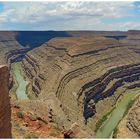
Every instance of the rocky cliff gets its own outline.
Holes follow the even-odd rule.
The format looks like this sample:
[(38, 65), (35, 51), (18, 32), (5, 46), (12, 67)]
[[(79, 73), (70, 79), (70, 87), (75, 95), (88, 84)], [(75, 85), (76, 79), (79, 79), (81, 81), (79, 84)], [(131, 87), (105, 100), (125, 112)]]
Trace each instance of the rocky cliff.
[(6, 66), (2, 66), (1, 64), (0, 69), (0, 138), (10, 138), (11, 136), (11, 114), (10, 107), (9, 92), (9, 71), (7, 67)]
[(0, 32), (0, 60), (1, 58), (0, 64), (8, 64), (9, 67), (10, 65), (10, 64), (14, 62), (21, 61), (25, 54), (28, 50), (29, 49), (28, 47), (24, 48), (23, 47), (16, 39), (16, 32)]

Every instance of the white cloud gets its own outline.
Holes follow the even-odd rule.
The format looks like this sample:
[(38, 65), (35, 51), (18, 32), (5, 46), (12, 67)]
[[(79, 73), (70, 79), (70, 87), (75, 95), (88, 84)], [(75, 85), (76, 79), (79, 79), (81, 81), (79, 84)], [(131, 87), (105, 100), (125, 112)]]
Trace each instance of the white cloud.
[[(140, 29), (140, 22), (136, 22), (130, 21), (128, 22), (123, 22), (115, 23), (115, 25), (117, 29), (117, 30), (121, 30), (121, 29), (125, 30), (132, 29)], [(111, 29), (115, 26), (112, 25), (108, 25), (108, 28)]]
[[(114, 23), (113, 25), (109, 24), (104, 24), (103, 19), (111, 18), (112, 20), (117, 18), (124, 17), (128, 14), (125, 10), (126, 9), (133, 8), (133, 6), (132, 2), (81, 2), (77, 2), (36, 2), (38, 3), (32, 2), (5, 2), (4, 5), (4, 9), (0, 14), (0, 23), (1, 25), (6, 23), (11, 24), (9, 23), (16, 24), (22, 24), (28, 25), (33, 29), (48, 29), (48, 28), (60, 30), (77, 29), (95, 29), (99, 30), (106, 29), (114, 29), (114, 25), (116, 29), (128, 28), (130, 24), (129, 22), (121, 23)], [(138, 28), (140, 26), (136, 24)]]
[(30, 2), (26, 3), (25, 2), (23, 3), (5, 3), (5, 9), (0, 15), (0, 20), (4, 15), (5, 19), (3, 22), (7, 20), (8, 21), (13, 22), (32, 23), (36, 22), (47, 21), (47, 19), (52, 18), (58, 17), (65, 18), (69, 18), (73, 17), (73, 18), (86, 16), (88, 17), (89, 16), (93, 18), (96, 17), (100, 18), (101, 17), (111, 17), (113, 18), (122, 16), (122, 11), (124, 7), (124, 6), (132, 4), (128, 2), (120, 2), (122, 3), (114, 2), (69, 2), (54, 2), (34, 3)]

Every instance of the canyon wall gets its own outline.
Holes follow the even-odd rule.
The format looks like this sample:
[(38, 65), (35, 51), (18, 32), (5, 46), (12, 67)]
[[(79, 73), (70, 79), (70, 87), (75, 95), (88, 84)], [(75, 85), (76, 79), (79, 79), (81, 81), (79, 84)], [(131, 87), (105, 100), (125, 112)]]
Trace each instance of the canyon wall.
[[(22, 61), (22, 66), (25, 76), (30, 82), (28, 89), (28, 93), (31, 98), (43, 102), (47, 107), (49, 111), (45, 113), (53, 112), (51, 119), (59, 124), (58, 125), (66, 129), (73, 128), (71, 126), (76, 123), (82, 130), (88, 132), (85, 137), (93, 137), (95, 136), (94, 132), (97, 121), (103, 117), (107, 112), (109, 110), (113, 108), (118, 100), (123, 94), (125, 90), (130, 90), (139, 87), (140, 83), (140, 45), (139, 47), (140, 39), (140, 33), (135, 31), (121, 32), (97, 32), (73, 31), (69, 32), (64, 32), (0, 32), (0, 50), (1, 60), (0, 64), (7, 63), (9, 67), (12, 62)], [(137, 130), (136, 133), (140, 133)]]
[(11, 138), (11, 113), (10, 106), (9, 91), (9, 71), (7, 66), (2, 66), (1, 64), (0, 69), (0, 138)]
[(19, 43), (16, 39), (16, 32), (0, 32), (0, 61), (1, 59), (0, 64), (8, 64), (6, 65), (10, 66), (10, 64), (14, 62), (21, 61), (25, 54), (29, 49), (28, 47), (25, 48), (20, 44)]
[[(32, 50), (28, 52), (22, 62), (22, 64), (25, 74), (31, 82), (30, 88), (32, 92), (32, 98), (42, 99), (47, 102), (52, 99), (55, 103), (53, 110), (59, 117), (65, 126), (70, 125), (76, 122), (84, 129), (90, 133), (94, 133), (93, 131), (95, 128), (97, 120), (106, 113), (109, 108), (115, 104), (117, 100), (123, 92), (115, 92), (118, 90), (124, 88), (128, 90), (129, 85), (133, 86), (135, 82), (140, 83), (140, 55), (134, 51), (135, 48), (139, 48), (139, 46), (133, 45), (128, 45), (127, 41), (123, 42), (117, 39), (99, 36), (95, 37), (63, 37), (55, 38), (44, 44), (38, 48)], [(58, 111), (58, 110), (64, 113), (65, 118), (62, 119), (62, 117)], [(105, 102), (107, 105), (103, 106)]]

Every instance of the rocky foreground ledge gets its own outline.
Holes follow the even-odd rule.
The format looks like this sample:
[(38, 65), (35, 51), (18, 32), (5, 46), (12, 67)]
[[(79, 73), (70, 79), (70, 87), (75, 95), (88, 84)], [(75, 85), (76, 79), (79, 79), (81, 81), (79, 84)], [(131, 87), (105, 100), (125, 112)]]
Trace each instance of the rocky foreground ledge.
[(0, 65), (0, 138), (9, 138), (13, 137), (11, 135), (11, 114), (10, 107), (9, 92), (9, 72), (8, 67), (4, 65)]

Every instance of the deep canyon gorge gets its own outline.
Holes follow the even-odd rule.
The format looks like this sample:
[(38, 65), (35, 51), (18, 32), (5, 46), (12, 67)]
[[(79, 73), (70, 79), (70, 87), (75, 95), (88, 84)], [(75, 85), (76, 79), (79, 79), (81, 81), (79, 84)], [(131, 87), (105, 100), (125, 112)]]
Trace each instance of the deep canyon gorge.
[(23, 138), (111, 138), (140, 138), (140, 82), (140, 31), (136, 30), (130, 30), (125, 32), (115, 31), (21, 31), (17, 32), (3, 31), (0, 32), (0, 99), (0, 137)]

